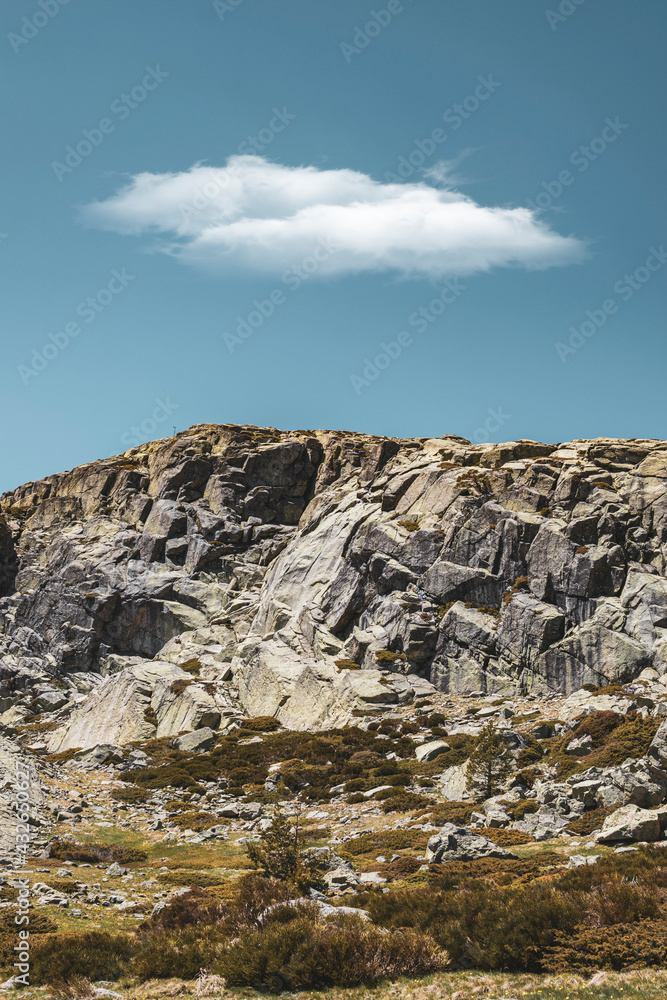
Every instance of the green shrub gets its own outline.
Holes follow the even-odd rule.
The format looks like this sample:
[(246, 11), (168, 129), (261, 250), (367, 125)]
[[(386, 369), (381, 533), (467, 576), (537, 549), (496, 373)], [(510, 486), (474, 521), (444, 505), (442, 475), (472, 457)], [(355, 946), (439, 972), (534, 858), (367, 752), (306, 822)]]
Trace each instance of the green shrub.
[(405, 975), (426, 974), (446, 967), (446, 958), (429, 937), (415, 931), (392, 935), (348, 917), (336, 917), (324, 923), (298, 915), (286, 923), (272, 923), (264, 930), (244, 931), (239, 939), (227, 945), (213, 968), (232, 985), (268, 989), (278, 992), (330, 986), (350, 987), (375, 983), (380, 979)]
[(660, 720), (653, 718), (645, 719), (638, 716), (634, 718), (626, 718), (623, 724), (616, 728), (612, 737), (597, 754), (591, 754), (587, 759), (587, 766), (611, 767), (620, 765), (628, 758), (638, 758), (644, 756), (648, 750), (660, 724)]
[(195, 811), (184, 811), (179, 813), (173, 817), (173, 822), (182, 830), (190, 829), (196, 832), (200, 832), (209, 828), (220, 824), (220, 818), (210, 813), (203, 811), (193, 810)]
[(130, 973), (142, 981), (176, 977), (189, 980), (198, 976), (201, 969), (211, 969), (223, 949), (227, 938), (221, 925), (209, 924), (205, 925), (192, 925), (172, 930), (159, 930), (149, 934), (140, 940), (139, 947), (129, 966)]
[(502, 889), (472, 883), (460, 887), (458, 892), (436, 891), (422, 888), (401, 893), (386, 893), (373, 898), (367, 907), (374, 922), (392, 926), (420, 928), (430, 927), (437, 943), (445, 949), (455, 967), (511, 971), (540, 971), (544, 950), (554, 942), (557, 930), (573, 929), (581, 914), (576, 903), (549, 886), (536, 883), (525, 887)]
[(664, 968), (667, 964), (667, 921), (656, 920), (637, 924), (579, 928), (573, 933), (557, 933), (553, 945), (546, 950), (543, 964), (545, 969), (554, 973), (576, 973), (587, 975), (601, 969), (623, 970), (631, 968), (654, 967)]
[(385, 814), (392, 812), (406, 812), (421, 809), (430, 805), (432, 800), (425, 796), (409, 792), (396, 788), (387, 793), (390, 797), (385, 800), (382, 805), (382, 809)]
[(526, 815), (533, 814), (539, 811), (539, 803), (533, 799), (525, 799), (511, 805), (506, 806), (506, 810), (513, 821), (519, 821)]
[(272, 716), (260, 716), (258, 717), (244, 719), (241, 724), (242, 730), (249, 730), (255, 732), (270, 733), (282, 728), (282, 725), (279, 720)]
[(524, 736), (528, 743), (527, 747), (522, 748), (517, 756), (516, 763), (519, 769), (527, 768), (539, 762), (544, 757), (544, 752), (539, 742), (534, 737), (528, 736)]
[(441, 826), (451, 822), (457, 826), (464, 827), (469, 823), (472, 814), (475, 810), (475, 806), (471, 803), (463, 801), (450, 801), (436, 804), (431, 811), (431, 821), (434, 825)]
[(89, 931), (82, 933), (71, 933), (40, 936), (31, 946), (31, 984), (43, 985), (63, 980), (67, 981), (74, 976), (84, 976), (90, 980), (116, 980), (122, 975), (137, 947), (134, 937), (124, 934), (113, 934), (102, 931)]
[(614, 807), (591, 810), (584, 812), (582, 816), (570, 823), (567, 828), (567, 831), (579, 836), (587, 836), (596, 830), (601, 828), (605, 818), (614, 811)]
[[(30, 915), (29, 931), (31, 935), (36, 934), (52, 933), (58, 930), (58, 924), (48, 916), (33, 909)], [(19, 928), (15, 922), (16, 911), (14, 907), (0, 910), (0, 933), (10, 931), (15, 938)], [(17, 943), (15, 939), (13, 944)]]
[(408, 849), (417, 850), (422, 850), (426, 847), (429, 836), (427, 832), (408, 830), (380, 830), (376, 831), (370, 831), (354, 838), (347, 842), (340, 848), (341, 852), (355, 857), (363, 854), (391, 852)]
[(144, 789), (138, 786), (127, 786), (112, 790), (110, 797), (115, 801), (128, 804), (143, 803), (150, 799), (150, 794)]
[(186, 886), (194, 888), (199, 887), (207, 887), (220, 885), (223, 879), (219, 876), (205, 872), (189, 870), (181, 871), (175, 870), (160, 875), (161, 881), (168, 885), (182, 887)]

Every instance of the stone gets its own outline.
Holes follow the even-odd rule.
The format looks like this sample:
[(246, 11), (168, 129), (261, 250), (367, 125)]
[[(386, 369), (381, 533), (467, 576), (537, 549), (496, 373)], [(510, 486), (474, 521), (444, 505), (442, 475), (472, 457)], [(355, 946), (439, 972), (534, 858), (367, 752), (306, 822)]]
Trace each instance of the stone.
[(591, 735), (585, 735), (579, 738), (569, 741), (565, 748), (565, 753), (576, 756), (585, 756), (589, 754), (593, 748), (593, 741)]
[(117, 763), (123, 760), (123, 747), (112, 744), (99, 744), (88, 749), (79, 751), (75, 753), (72, 759), (80, 763), (97, 766), (109, 763)]
[(566, 867), (570, 869), (590, 865), (594, 865), (602, 855), (571, 855), (569, 859)]
[(654, 841), (659, 840), (662, 834), (660, 817), (654, 811), (643, 809), (635, 805), (626, 805), (616, 810), (605, 819), (601, 830), (595, 836), (596, 841), (600, 843), (608, 843), (618, 841)]
[(178, 750), (190, 752), (198, 750), (206, 752), (211, 749), (215, 743), (216, 735), (214, 731), (207, 727), (205, 727), (179, 737), (174, 741), (174, 745)]
[(454, 765), (446, 769), (439, 775), (434, 776), (434, 779), (437, 783), (440, 791), (444, 798), (453, 801), (459, 801), (468, 797), (467, 784), (467, 763), (459, 765)]
[(58, 710), (68, 703), (69, 699), (67, 695), (62, 691), (48, 690), (41, 693), (36, 700), (37, 706), (41, 712), (52, 712)]
[(483, 857), (506, 858), (516, 858), (516, 855), (498, 846), (486, 838), (480, 835), (448, 823), (443, 826), (440, 831), (429, 839), (425, 855), (426, 861), (430, 863), (445, 863), (449, 861), (472, 861)]
[(439, 739), (426, 742), (416, 747), (415, 752), (416, 759), (421, 762), (430, 762), (443, 752), (450, 749), (449, 745), (444, 740)]

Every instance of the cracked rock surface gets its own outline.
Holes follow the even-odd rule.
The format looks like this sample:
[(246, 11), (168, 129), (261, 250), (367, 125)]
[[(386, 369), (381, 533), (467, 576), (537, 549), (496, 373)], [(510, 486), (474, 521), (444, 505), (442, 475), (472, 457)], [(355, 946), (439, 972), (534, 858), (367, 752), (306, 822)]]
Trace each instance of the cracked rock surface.
[(44, 724), (50, 751), (118, 744), (204, 728), (223, 729), (241, 715), (273, 715), (293, 730), (340, 726), (367, 709), (393, 710), (436, 691), (457, 695), (571, 694), (587, 684), (626, 683), (649, 671), (658, 680), (667, 670), (667, 444), (656, 440), (600, 439), (553, 445), (524, 441), (478, 446), (458, 437), (404, 440), (330, 431), (293, 431), (224, 425), (198, 425), (187, 431), (19, 488), (0, 500), (0, 722), (10, 728), (37, 720)]

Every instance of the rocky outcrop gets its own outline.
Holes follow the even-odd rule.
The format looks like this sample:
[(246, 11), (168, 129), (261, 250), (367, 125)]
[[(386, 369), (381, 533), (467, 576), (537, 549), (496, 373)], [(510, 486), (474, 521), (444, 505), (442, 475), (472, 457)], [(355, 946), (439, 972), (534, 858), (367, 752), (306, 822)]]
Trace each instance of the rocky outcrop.
[(463, 828), (458, 827), (451, 823), (446, 823), (438, 834), (434, 834), (428, 841), (425, 857), (428, 863), (446, 863), (450, 861), (472, 861), (487, 857), (511, 859), (518, 856), (497, 845), (487, 838)]
[(584, 685), (626, 682), (651, 669), (659, 679), (667, 670), (667, 445), (660, 441), (599, 439), (552, 446), (525, 441), (476, 446), (458, 437), (404, 440), (322, 431), (291, 431), (204, 424), (177, 435), (6, 493), (0, 504), (0, 721), (14, 725), (35, 717), (59, 723), (50, 748), (85, 747), (223, 725), (240, 712), (276, 716), (295, 729), (343, 724), (364, 711), (406, 704), (433, 691), (508, 695), (525, 692), (569, 694)]

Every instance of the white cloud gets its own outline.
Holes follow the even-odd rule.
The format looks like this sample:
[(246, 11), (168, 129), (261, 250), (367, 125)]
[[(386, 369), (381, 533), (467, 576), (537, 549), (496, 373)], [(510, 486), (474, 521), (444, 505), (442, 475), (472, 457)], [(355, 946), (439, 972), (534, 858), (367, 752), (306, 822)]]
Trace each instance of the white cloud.
[(557, 234), (527, 208), (483, 207), (451, 187), (441, 188), (424, 183), (386, 184), (354, 170), (283, 166), (252, 155), (230, 156), (224, 168), (196, 165), (182, 173), (139, 174), (113, 196), (85, 207), (83, 215), (89, 225), (124, 234), (157, 236), (159, 248), (189, 263), (223, 272), (236, 268), (279, 274), (311, 253), (321, 240), (328, 240), (337, 250), (319, 265), (318, 275), (389, 271), (410, 277), (442, 277), (449, 274), (467, 274), (500, 266), (543, 268), (580, 261), (586, 256), (585, 242)]

